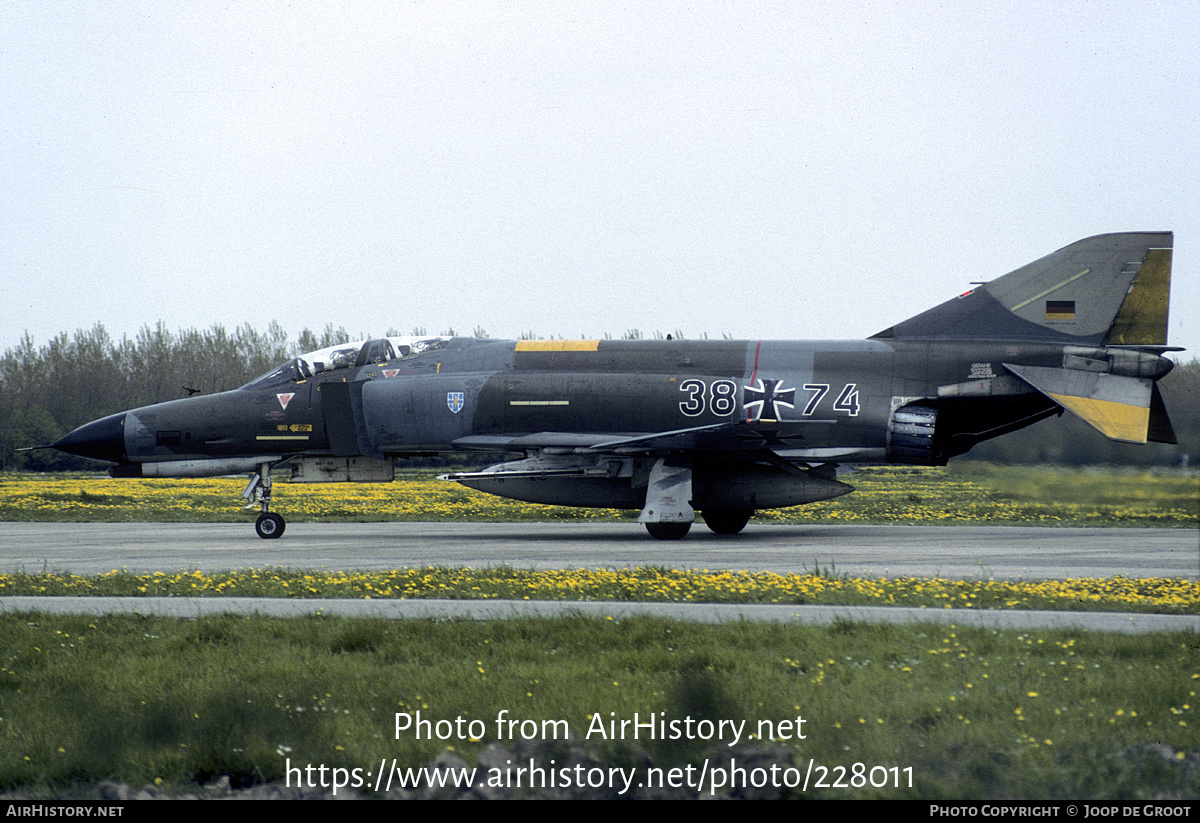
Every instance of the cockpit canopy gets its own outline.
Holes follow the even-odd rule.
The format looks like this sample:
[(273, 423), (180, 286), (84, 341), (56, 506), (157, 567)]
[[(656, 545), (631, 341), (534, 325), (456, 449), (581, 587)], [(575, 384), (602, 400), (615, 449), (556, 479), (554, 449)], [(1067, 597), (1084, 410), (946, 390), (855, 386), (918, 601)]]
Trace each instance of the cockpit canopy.
[(326, 372), (404, 358), (445, 347), (451, 338), (443, 337), (389, 337), (338, 344), (300, 355), (246, 384), (243, 389), (258, 389), (307, 379)]

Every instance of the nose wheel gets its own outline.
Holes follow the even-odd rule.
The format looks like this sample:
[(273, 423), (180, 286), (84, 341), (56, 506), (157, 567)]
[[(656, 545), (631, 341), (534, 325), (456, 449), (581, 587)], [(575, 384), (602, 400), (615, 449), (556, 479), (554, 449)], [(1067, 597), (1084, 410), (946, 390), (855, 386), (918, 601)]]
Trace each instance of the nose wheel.
[(264, 512), (257, 518), (255, 526), (256, 531), (259, 537), (265, 539), (274, 539), (280, 537), (284, 532), (286, 524), (284, 518), (280, 515), (276, 513)]
[(256, 532), (261, 539), (276, 539), (283, 535), (286, 524), (284, 518), (279, 514), (270, 511), (272, 482), (270, 474), (270, 464), (264, 463), (259, 465), (242, 494), (250, 503), (246, 508), (252, 509), (258, 507), (261, 511), (255, 523)]

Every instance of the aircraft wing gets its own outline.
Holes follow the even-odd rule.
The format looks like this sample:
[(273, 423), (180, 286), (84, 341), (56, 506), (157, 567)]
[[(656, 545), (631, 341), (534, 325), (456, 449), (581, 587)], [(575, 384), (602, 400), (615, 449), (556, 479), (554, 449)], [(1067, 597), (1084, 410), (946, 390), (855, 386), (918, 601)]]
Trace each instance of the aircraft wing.
[(559, 449), (587, 452), (634, 454), (664, 450), (681, 451), (726, 451), (756, 453), (766, 449), (787, 449), (802, 446), (815, 429), (833, 424), (834, 420), (805, 420), (797, 421), (757, 422), (737, 421), (660, 432), (623, 434), (601, 433), (545, 432), (515, 436), (491, 435), (467, 436), (454, 441), (454, 445), (465, 450), (520, 451), (534, 449)]
[(766, 449), (785, 448), (802, 445), (806, 439), (805, 432), (812, 433), (815, 427), (834, 424), (833, 420), (804, 420), (763, 423), (738, 421), (610, 440), (592, 445), (589, 450), (634, 453), (666, 449), (690, 451), (735, 451), (756, 452)]

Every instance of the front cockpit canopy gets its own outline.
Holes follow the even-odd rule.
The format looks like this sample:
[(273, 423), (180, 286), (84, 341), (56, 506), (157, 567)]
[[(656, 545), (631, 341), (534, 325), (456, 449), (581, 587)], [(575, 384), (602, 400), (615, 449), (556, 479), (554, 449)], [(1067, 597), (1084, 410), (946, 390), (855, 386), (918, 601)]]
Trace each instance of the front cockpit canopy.
[(337, 344), (298, 356), (244, 385), (243, 389), (259, 389), (307, 379), (326, 372), (405, 358), (429, 351), (445, 347), (450, 338), (442, 337), (406, 337), (389, 337)]

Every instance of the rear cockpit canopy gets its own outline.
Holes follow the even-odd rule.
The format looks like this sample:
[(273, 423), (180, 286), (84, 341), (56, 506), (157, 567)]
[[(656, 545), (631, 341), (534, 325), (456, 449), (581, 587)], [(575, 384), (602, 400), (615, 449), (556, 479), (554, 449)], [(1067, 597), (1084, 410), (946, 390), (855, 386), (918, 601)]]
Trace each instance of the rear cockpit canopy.
[(406, 337), (389, 337), (338, 344), (300, 355), (244, 385), (242, 389), (259, 389), (307, 379), (326, 372), (405, 358), (429, 351), (444, 348), (451, 339), (446, 337)]

